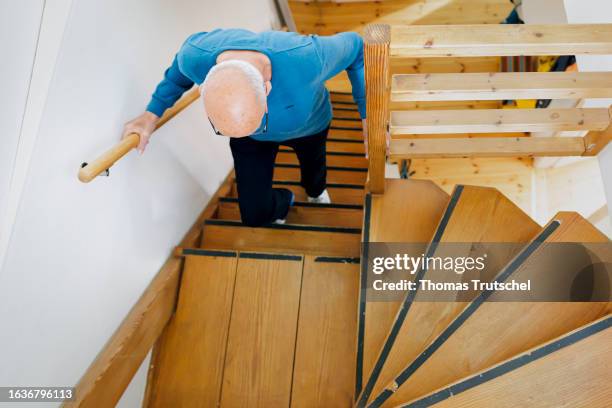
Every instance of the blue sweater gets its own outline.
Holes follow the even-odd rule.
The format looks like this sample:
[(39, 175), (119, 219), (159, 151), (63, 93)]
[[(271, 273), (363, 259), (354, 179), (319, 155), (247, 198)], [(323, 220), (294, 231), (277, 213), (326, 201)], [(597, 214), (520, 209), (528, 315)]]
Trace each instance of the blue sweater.
[(362, 118), (365, 118), (365, 88), (363, 66), (363, 41), (358, 34), (350, 32), (330, 36), (302, 35), (289, 32), (271, 31), (256, 33), (240, 29), (218, 29), (213, 31), (194, 34), (187, 39), (178, 52), (171, 66), (166, 70), (164, 78), (157, 87), (147, 107), (148, 111), (160, 116), (180, 98), (182, 94), (196, 84), (201, 84), (220, 53), (227, 50), (254, 50), (269, 56), (272, 68), (272, 89), (268, 97), (268, 132), (251, 135), (254, 139), (280, 142), (286, 140), (318, 133), (330, 123), (332, 116), (329, 94), (324, 85), (325, 81), (346, 70), (352, 85), (352, 93)]

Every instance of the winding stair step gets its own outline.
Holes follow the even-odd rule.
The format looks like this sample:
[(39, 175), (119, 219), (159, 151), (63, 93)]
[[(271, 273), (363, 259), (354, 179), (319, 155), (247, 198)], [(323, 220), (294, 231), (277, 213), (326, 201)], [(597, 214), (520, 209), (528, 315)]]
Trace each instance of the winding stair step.
[[(369, 407), (389, 407), (418, 398), (454, 382), (500, 363), (512, 357), (609, 314), (612, 309), (612, 304), (600, 302), (500, 302), (503, 292), (488, 290), (483, 292), (463, 309), (429, 344), (420, 354), (398, 371), (382, 392), (375, 396)], [(571, 271), (561, 271), (557, 262), (554, 277), (547, 273), (551, 267), (551, 258), (538, 256), (545, 242), (608, 242), (608, 238), (576, 213), (560, 213), (500, 271), (495, 280), (501, 283), (511, 278), (523, 282), (529, 279), (549, 285), (571, 285), (572, 278), (567, 282), (559, 282), (559, 276), (569, 276)]]
[[(473, 408), (534, 406), (567, 407), (582, 406), (594, 408), (608, 407), (612, 396), (609, 383), (612, 373), (612, 369), (609, 364), (609, 357), (612, 353), (612, 315), (607, 316), (521, 354), (512, 357), (499, 364), (440, 389), (426, 396), (398, 406), (404, 408), (422, 408), (432, 406), (438, 408)], [(576, 356), (580, 357), (580, 364), (576, 363)]]
[[(449, 256), (456, 256), (459, 249), (469, 255), (472, 242), (520, 244), (528, 243), (539, 232), (539, 225), (496, 189), (470, 186), (457, 186), (453, 193), (432, 239), (432, 243), (425, 252), (426, 256), (445, 256), (442, 252), (453, 251)], [(403, 301), (398, 313), (389, 327), (386, 339), (379, 351), (371, 372), (367, 372), (367, 380), (358, 401), (358, 406), (364, 407), (368, 401), (380, 394), (402, 368), (408, 364), (424, 350), (460, 312), (469, 300), (473, 299), (479, 293), (470, 293), (460, 302), (428, 302), (420, 301), (421, 296), (417, 293), (411, 292)], [(506, 252), (496, 251), (495, 258), (488, 259), (485, 270), (480, 273), (480, 279), (485, 281), (493, 279), (499, 271), (520, 249), (520, 245), (508, 245)], [(456, 243), (466, 243), (465, 249), (455, 246), (438, 249), (436, 245), (443, 242)], [(413, 276), (415, 281), (422, 279), (432, 279), (423, 269)]]

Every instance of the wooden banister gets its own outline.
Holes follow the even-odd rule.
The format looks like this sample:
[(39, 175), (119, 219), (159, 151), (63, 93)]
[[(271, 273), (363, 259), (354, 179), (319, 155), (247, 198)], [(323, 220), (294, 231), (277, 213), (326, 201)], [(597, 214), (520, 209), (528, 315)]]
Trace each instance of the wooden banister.
[[(93, 161), (89, 163), (84, 163), (78, 174), (78, 179), (85, 183), (89, 182), (97, 176), (111, 167), (114, 163), (120, 159), (132, 149), (137, 147), (139, 143), (140, 137), (137, 133), (132, 133), (120, 141)], [(199, 96), (199, 92), (196, 87), (183, 96), (180, 100), (176, 102), (174, 106), (166, 110), (164, 114), (159, 120), (156, 126), (156, 130), (158, 129), (196, 100)]]
[(389, 65), (390, 27), (384, 24), (373, 24), (366, 26), (364, 34), (364, 55), (366, 90), (367, 106), (367, 120), (369, 167), (369, 179), (368, 183), (369, 189), (372, 193), (384, 193), (384, 186), (386, 151), (386, 139), (389, 117), (389, 82), (390, 69)]

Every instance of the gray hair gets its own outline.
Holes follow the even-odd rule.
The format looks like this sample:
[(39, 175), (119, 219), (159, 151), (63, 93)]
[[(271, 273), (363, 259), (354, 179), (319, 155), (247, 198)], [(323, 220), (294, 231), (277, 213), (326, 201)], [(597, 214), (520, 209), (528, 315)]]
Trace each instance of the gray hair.
[(200, 93), (203, 95), (207, 83), (215, 77), (217, 73), (227, 69), (237, 69), (243, 74), (244, 74), (253, 90), (259, 103), (264, 104), (266, 99), (263, 74), (251, 64), (245, 61), (239, 60), (229, 60), (217, 64), (211, 68), (200, 87)]

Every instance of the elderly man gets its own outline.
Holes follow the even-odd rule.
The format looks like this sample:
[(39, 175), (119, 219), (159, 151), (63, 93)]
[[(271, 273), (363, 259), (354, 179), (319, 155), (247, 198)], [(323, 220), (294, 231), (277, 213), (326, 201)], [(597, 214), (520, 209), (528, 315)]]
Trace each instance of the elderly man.
[(139, 149), (141, 153), (146, 146), (157, 122), (165, 110), (173, 105), (194, 83), (199, 84), (208, 120), (216, 134), (229, 137), (235, 167), (241, 216), (244, 223), (253, 226), (274, 222), (283, 223), (294, 200), (293, 193), (288, 189), (274, 188), (272, 183), (275, 158), (280, 144), (289, 146), (295, 150), (301, 169), (301, 183), (312, 203), (329, 203), (330, 199), (326, 189), (326, 139), (332, 116), (329, 94), (324, 85), (326, 80), (346, 69), (352, 85), (352, 93), (365, 126), (365, 91), (363, 69), (363, 41), (357, 33), (343, 33), (331, 36), (305, 36), (294, 33), (273, 31), (257, 33), (239, 29), (219, 29), (213, 31), (194, 34), (185, 41), (163, 79), (157, 87), (145, 112), (125, 125), (124, 135), (135, 132), (141, 135)]

